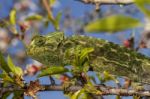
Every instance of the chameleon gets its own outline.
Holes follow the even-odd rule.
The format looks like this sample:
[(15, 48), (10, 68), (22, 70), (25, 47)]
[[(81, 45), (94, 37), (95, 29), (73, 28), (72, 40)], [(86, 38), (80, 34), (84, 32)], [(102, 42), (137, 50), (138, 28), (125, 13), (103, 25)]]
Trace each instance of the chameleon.
[[(150, 58), (133, 50), (117, 44), (115, 44), (106, 40), (83, 35), (75, 35), (68, 37), (65, 36), (63, 32), (54, 32), (44, 36), (42, 35), (37, 35), (33, 37), (29, 46), (28, 45), (27, 53), (30, 57), (44, 64), (44, 65), (61, 66), (70, 65), (74, 56), (74, 50), (77, 46), (81, 46), (83, 48), (87, 48), (91, 47), (95, 50), (89, 54), (89, 63), (93, 70), (93, 71), (100, 72), (107, 71), (114, 75), (127, 77), (136, 82), (145, 82), (150, 83)], [(68, 55), (68, 50), (70, 51)]]

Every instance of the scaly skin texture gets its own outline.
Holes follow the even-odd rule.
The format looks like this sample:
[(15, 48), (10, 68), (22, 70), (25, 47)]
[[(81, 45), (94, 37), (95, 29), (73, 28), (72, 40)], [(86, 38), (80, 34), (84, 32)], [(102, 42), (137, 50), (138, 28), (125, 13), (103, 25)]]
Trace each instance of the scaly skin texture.
[(105, 40), (84, 36), (75, 35), (71, 37), (64, 37), (64, 33), (60, 32), (55, 32), (57, 33), (52, 33), (48, 35), (44, 36), (36, 36), (33, 38), (31, 43), (26, 53), (34, 59), (48, 66), (52, 65), (54, 66), (58, 65), (59, 66), (71, 65), (72, 61), (75, 57), (74, 54), (75, 49), (79, 46), (82, 48), (86, 48), (90, 47), (95, 48), (93, 52), (89, 54), (90, 65), (93, 69), (94, 71), (99, 72), (107, 71), (114, 75), (120, 76), (124, 76), (128, 77), (132, 80), (138, 82), (143, 82), (150, 83), (150, 59), (147, 57), (137, 52), (116, 44), (114, 44)]

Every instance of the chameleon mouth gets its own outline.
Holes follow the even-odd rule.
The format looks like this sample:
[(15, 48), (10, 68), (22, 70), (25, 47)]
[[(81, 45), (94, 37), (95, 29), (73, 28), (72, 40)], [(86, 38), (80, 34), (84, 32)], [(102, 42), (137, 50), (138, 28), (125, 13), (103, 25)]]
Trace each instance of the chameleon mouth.
[(28, 55), (32, 58), (40, 62), (45, 65), (60, 65), (58, 64), (62, 63), (62, 57), (58, 57), (59, 55), (59, 51), (53, 51), (52, 49), (45, 47), (35, 47), (34, 46), (30, 47), (27, 51), (27, 55)]
[(42, 47), (29, 47), (27, 50), (27, 55), (28, 55), (32, 57), (33, 56), (37, 56), (45, 52), (48, 52), (50, 50), (48, 48)]
[(33, 59), (34, 59), (42, 63), (43, 64), (49, 65), (48, 64), (50, 63), (46, 60), (48, 60), (46, 56), (46, 54), (47, 56), (50, 51), (51, 50), (44, 47), (32, 47), (34, 46), (30, 47), (27, 49), (27, 55)]

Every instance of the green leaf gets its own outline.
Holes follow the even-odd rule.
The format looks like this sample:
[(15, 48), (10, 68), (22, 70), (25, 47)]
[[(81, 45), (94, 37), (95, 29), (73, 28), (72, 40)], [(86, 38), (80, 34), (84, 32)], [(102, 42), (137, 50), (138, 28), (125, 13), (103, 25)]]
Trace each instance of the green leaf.
[(0, 78), (3, 78), (7, 75), (3, 73), (4, 74), (0, 74)]
[(2, 99), (8, 99), (8, 98), (11, 94), (13, 92), (7, 92), (3, 93), (3, 94), (1, 98)]
[(116, 99), (122, 99), (120, 95), (118, 95), (117, 94)]
[[(79, 66), (84, 66), (84, 67), (82, 67), (83, 68), (83, 71), (87, 72), (89, 68), (88, 64), (86, 64), (89, 61), (89, 53), (90, 53), (94, 51), (94, 48), (85, 48), (81, 50), (81, 54), (80, 53), (79, 60), (76, 60), (76, 61), (79, 61)], [(85, 66), (84, 65), (85, 65)]]
[(56, 0), (49, 0), (50, 5), (53, 6), (56, 2)]
[(17, 33), (18, 35), (18, 32), (16, 26), (12, 26), (10, 29), (12, 33), (16, 35)]
[(59, 12), (56, 17), (55, 20), (53, 20), (49, 19), (50, 22), (54, 25), (55, 29), (56, 30), (60, 30), (60, 26), (59, 25), (62, 14), (63, 13)]
[(99, 19), (95, 21), (90, 23), (86, 26), (85, 27), (85, 31), (90, 32), (116, 32), (125, 30), (133, 28), (140, 26), (140, 22), (136, 19), (128, 16), (120, 15), (113, 15), (108, 17), (100, 19)]
[(60, 20), (62, 16), (62, 12), (59, 12), (56, 17), (56, 21), (59, 25)]
[(21, 68), (17, 66), (15, 66), (11, 58), (8, 56), (7, 60), (8, 64), (8, 68), (10, 68), (10, 72), (11, 72), (16, 75), (21, 76), (23, 75), (23, 72)]
[(82, 50), (81, 52), (80, 59), (82, 63), (87, 56), (88, 58), (88, 54), (94, 51), (94, 48), (86, 48)]
[(16, 9), (12, 9), (10, 13), (10, 23), (12, 26), (11, 25), (10, 29), (13, 34), (18, 34), (18, 32), (16, 26)]
[(15, 66), (14, 73), (15, 74), (19, 76), (22, 76), (23, 75), (23, 71), (22, 68), (18, 67), (19, 66)]
[(2, 74), (0, 74), (0, 78), (2, 78), (5, 84), (6, 82), (9, 83), (14, 83), (14, 79), (9, 76), (8, 73), (7, 74), (4, 70)]
[(8, 67), (10, 70), (10, 72), (14, 73), (15, 69), (15, 65), (14, 65), (12, 60), (9, 55), (7, 58)]
[(16, 10), (14, 9), (12, 9), (10, 13), (10, 23), (13, 25), (17, 24), (16, 23)]
[(56, 17), (55, 22), (55, 27), (57, 31), (58, 29), (59, 31), (60, 27), (59, 25), (62, 14), (62, 12), (59, 12)]
[(43, 19), (43, 17), (41, 15), (37, 14), (33, 15), (32, 15), (26, 18), (25, 20), (28, 21), (39, 21)]
[(25, 91), (14, 91), (13, 93), (14, 95), (12, 99), (25, 99), (21, 96), (23, 96), (24, 92)]
[(150, 17), (150, 0), (135, 0), (135, 3), (140, 10), (146, 15), (149, 17)]
[(3, 20), (0, 20), (0, 27), (3, 28), (7, 27), (9, 24), (9, 22), (5, 20), (1, 19)]
[(79, 90), (72, 95), (71, 98), (72, 99), (79, 99), (79, 96), (84, 92), (81, 88), (81, 90)]
[(84, 89), (83, 89), (76, 91), (73, 95), (72, 94), (70, 98), (73, 99), (93, 99), (93, 98), (90, 94), (89, 96), (89, 92), (88, 94)]
[(88, 93), (94, 94), (97, 95), (101, 95), (103, 93), (95, 87), (92, 83), (89, 83), (84, 85), (84, 90)]
[(70, 65), (81, 67), (83, 68), (83, 64), (84, 66), (86, 62), (87, 63), (89, 59), (88, 58), (88, 54), (94, 51), (94, 48), (84, 48), (80, 46), (77, 46), (75, 49), (71, 49), (67, 51), (66, 55), (67, 57), (67, 53), (69, 56), (69, 53), (73, 51), (70, 50), (74, 50), (74, 53), (73, 53), (74, 57), (72, 61), (74, 62)]
[(83, 94), (82, 92), (82, 97), (79, 99), (93, 99), (93, 97), (88, 93), (84, 92)]
[(133, 99), (141, 99), (141, 97), (136, 95), (135, 96), (134, 94)]
[(0, 65), (3, 70), (7, 72), (7, 73), (11, 71), (11, 70), (5, 60), (1, 52), (0, 53)]
[(37, 76), (40, 77), (47, 76), (56, 74), (60, 74), (70, 71), (68, 69), (60, 66), (54, 66), (47, 68), (41, 71), (41, 73)]
[(102, 82), (104, 82), (112, 80), (116, 82), (117, 84), (118, 82), (118, 80), (112, 75), (108, 72), (104, 71), (103, 73), (104, 77), (102, 80)]

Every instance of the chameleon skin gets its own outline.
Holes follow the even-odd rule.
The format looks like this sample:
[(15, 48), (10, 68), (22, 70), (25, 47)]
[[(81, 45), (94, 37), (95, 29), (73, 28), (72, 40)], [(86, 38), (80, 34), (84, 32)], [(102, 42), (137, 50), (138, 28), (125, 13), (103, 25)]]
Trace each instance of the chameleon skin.
[(75, 57), (75, 50), (79, 45), (81, 49), (84, 48), (94, 48), (93, 52), (89, 54), (89, 62), (94, 71), (99, 72), (107, 71), (114, 75), (121, 76), (125, 76), (136, 82), (143, 82), (150, 83), (150, 59), (147, 57), (135, 51), (113, 43), (102, 39), (99, 39), (86, 36), (78, 35), (74, 35), (70, 37), (65, 37), (63, 32), (56, 32), (45, 36), (37, 36), (33, 37), (32, 41), (28, 48), (27, 53), (30, 56), (34, 59), (48, 66), (50, 65), (55, 66), (60, 66), (71, 65), (72, 61)]

